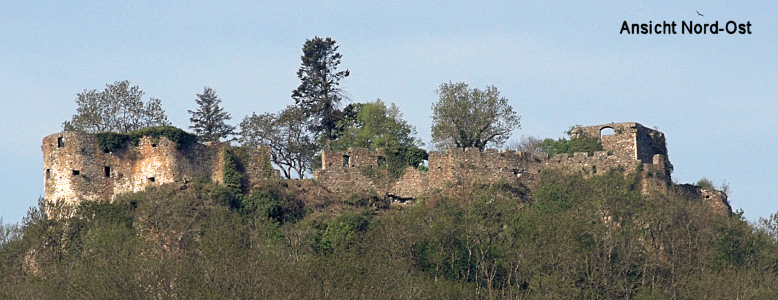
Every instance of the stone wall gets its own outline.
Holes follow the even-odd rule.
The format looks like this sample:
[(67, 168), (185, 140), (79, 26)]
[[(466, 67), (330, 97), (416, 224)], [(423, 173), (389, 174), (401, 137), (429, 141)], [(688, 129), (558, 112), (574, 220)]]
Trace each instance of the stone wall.
[(342, 192), (349, 191), (360, 192), (379, 191), (381, 190), (372, 179), (367, 176), (370, 173), (377, 173), (383, 176), (388, 176), (388, 171), (379, 168), (379, 160), (384, 157), (381, 149), (374, 151), (364, 148), (351, 148), (345, 151), (331, 151), (322, 153), (322, 169), (314, 171), (314, 179), (325, 184), (328, 189), (335, 192)]
[[(192, 144), (186, 149), (177, 149), (175, 143), (163, 137), (156, 139), (145, 137), (140, 139), (137, 146), (129, 144), (112, 152), (106, 152), (100, 149), (96, 134), (65, 132), (47, 136), (43, 140), (42, 146), (44, 166), (44, 198), (49, 201), (62, 201), (69, 204), (74, 204), (82, 200), (111, 200), (115, 194), (140, 191), (149, 186), (171, 183), (186, 183), (195, 180), (209, 180), (222, 183), (222, 152), (225, 147), (229, 147), (229, 143)], [(267, 148), (247, 149), (248, 161), (244, 162), (245, 176), (250, 184), (256, 183), (268, 176), (269, 160)]]
[[(587, 136), (600, 138), (605, 150), (596, 152), (591, 156), (585, 153), (559, 154), (551, 158), (525, 153), (487, 149), (481, 152), (478, 148), (452, 149), (446, 152), (429, 152), (428, 171), (420, 171), (410, 167), (406, 169), (404, 176), (387, 186), (377, 185), (365, 175), (365, 168), (379, 168), (380, 159), (383, 155), (381, 151), (371, 151), (363, 148), (337, 152), (326, 152), (322, 154), (323, 168), (315, 172), (313, 177), (332, 191), (363, 190), (373, 190), (396, 198), (407, 199), (412, 198), (445, 188), (447, 184), (459, 184), (466, 180), (488, 183), (503, 181), (515, 185), (534, 186), (537, 176), (542, 170), (555, 168), (570, 172), (578, 172), (589, 176), (615, 169), (621, 169), (628, 173), (641, 172), (642, 177), (650, 179), (644, 181), (644, 192), (655, 190), (666, 191), (671, 181), (663, 133), (649, 129), (637, 123), (615, 123), (611, 124), (573, 128), (572, 137)], [(606, 128), (612, 128), (615, 134), (601, 136), (601, 131)]]

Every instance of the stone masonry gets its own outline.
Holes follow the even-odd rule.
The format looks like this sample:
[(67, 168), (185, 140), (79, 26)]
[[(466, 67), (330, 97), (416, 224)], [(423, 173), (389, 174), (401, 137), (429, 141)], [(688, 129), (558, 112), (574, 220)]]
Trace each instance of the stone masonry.
[(444, 188), (450, 184), (459, 184), (467, 180), (489, 183), (504, 181), (513, 185), (523, 185), (530, 188), (534, 186), (538, 174), (545, 169), (558, 169), (569, 172), (579, 172), (587, 176), (606, 172), (613, 169), (620, 169), (628, 173), (640, 172), (643, 193), (648, 193), (652, 191), (667, 192), (672, 186), (670, 174), (672, 167), (668, 159), (664, 133), (647, 128), (638, 123), (628, 122), (574, 128), (571, 132), (571, 138), (583, 136), (599, 138), (605, 150), (596, 152), (591, 156), (585, 153), (559, 154), (553, 157), (547, 157), (525, 153), (487, 149), (481, 152), (478, 148), (452, 149), (446, 152), (430, 152), (428, 162), (428, 171), (420, 171), (411, 167), (407, 167), (402, 177), (388, 185), (377, 184), (365, 175), (367, 169), (378, 169), (370, 172), (387, 172), (379, 168), (383, 154), (381, 150), (372, 151), (361, 148), (353, 148), (345, 151), (323, 152), (322, 157), (322, 169), (314, 172), (314, 178), (324, 186), (337, 192), (350, 191), (372, 191), (397, 199), (412, 199)]
[[(668, 160), (664, 134), (633, 122), (573, 128), (570, 133), (572, 138), (583, 136), (599, 138), (604, 149), (590, 156), (586, 153), (559, 154), (551, 157), (518, 152), (471, 148), (429, 153), (428, 171), (420, 171), (412, 167), (407, 167), (402, 177), (396, 180), (375, 180), (380, 177), (387, 178), (386, 159), (381, 149), (351, 148), (345, 151), (326, 151), (322, 153), (322, 169), (314, 171), (314, 179), (333, 192), (361, 192), (372, 191), (393, 199), (408, 200), (466, 182), (493, 183), (503, 181), (516, 186), (533, 187), (538, 175), (545, 169), (557, 169), (569, 172), (578, 172), (590, 176), (618, 168), (628, 173), (639, 173), (644, 194), (653, 191), (666, 192), (674, 187), (670, 177), (672, 166)], [(140, 191), (149, 186), (176, 183), (184, 184), (196, 180), (207, 180), (223, 184), (223, 154), (228, 143), (193, 144), (186, 149), (177, 149), (175, 143), (163, 137), (156, 139), (142, 137), (136, 146), (131, 145), (109, 152), (101, 151), (96, 134), (65, 132), (47, 136), (43, 139), (45, 200), (75, 204), (83, 200), (111, 200), (116, 194)], [(252, 186), (267, 177), (270, 166), (268, 149), (261, 147), (246, 149), (241, 163), (245, 186)], [(723, 212), (729, 208), (725, 194), (698, 190), (694, 192), (709, 201), (725, 203), (715, 207)], [(278, 171), (272, 170), (274, 175), (278, 178)]]
[[(177, 149), (175, 144), (162, 136), (156, 141), (150, 137), (142, 137), (136, 146), (132, 145), (106, 153), (100, 148), (96, 134), (64, 132), (50, 135), (44, 138), (42, 145), (44, 168), (44, 198), (48, 201), (75, 204), (82, 200), (109, 200), (120, 193), (141, 191), (149, 186), (173, 183), (185, 183), (197, 180), (209, 180), (222, 183), (223, 150), (229, 143), (193, 144), (187, 149)], [(250, 184), (258, 183), (266, 175), (263, 168), (269, 165), (269, 157), (266, 148), (254, 148), (246, 150), (249, 161), (243, 162), (244, 176)]]

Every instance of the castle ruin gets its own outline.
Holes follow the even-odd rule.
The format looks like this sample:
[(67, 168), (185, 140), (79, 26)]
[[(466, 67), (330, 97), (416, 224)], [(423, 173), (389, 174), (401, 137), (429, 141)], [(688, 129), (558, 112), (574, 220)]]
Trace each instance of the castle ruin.
[[(211, 143), (207, 144), (193, 143), (184, 149), (179, 149), (175, 143), (164, 137), (154, 138), (147, 136), (141, 137), (136, 145), (128, 145), (111, 151), (101, 148), (97, 134), (70, 132), (62, 132), (45, 137), (42, 144), (44, 171), (44, 197), (47, 201), (75, 204), (83, 200), (111, 200), (116, 194), (141, 191), (150, 186), (174, 183), (186, 183), (198, 180), (208, 180), (223, 184), (224, 150), (231, 146), (227, 143)], [(266, 148), (251, 148), (246, 150), (247, 158), (242, 164), (244, 178), (249, 185), (257, 183), (268, 175), (265, 169), (269, 164), (269, 158)]]
[[(589, 176), (614, 169), (623, 169), (626, 173), (643, 172), (647, 174), (651, 172), (650, 180), (644, 180), (644, 190), (666, 190), (670, 183), (670, 166), (667, 156), (664, 134), (634, 123), (618, 123), (574, 128), (571, 132), (571, 138), (587, 136), (599, 138), (603, 147), (603, 151), (596, 151), (591, 156), (586, 153), (564, 153), (549, 157), (518, 152), (489, 149), (482, 151), (476, 148), (451, 149), (445, 152), (430, 152), (428, 162), (428, 171), (421, 171), (412, 167), (407, 167), (403, 176), (389, 186), (380, 186), (365, 175), (367, 169), (380, 169), (372, 172), (382, 172), (382, 162), (385, 158), (381, 149), (374, 151), (362, 148), (322, 153), (322, 168), (314, 173), (314, 178), (327, 188), (338, 191), (359, 189), (365, 191), (373, 190), (398, 199), (411, 199), (443, 188), (450, 183), (459, 183), (465, 179), (476, 179), (481, 182), (492, 183), (503, 180), (511, 184), (521, 184), (532, 187), (537, 176), (544, 169), (557, 168), (569, 171), (579, 171)], [(607, 130), (613, 134), (604, 134)]]
[[(414, 199), (469, 180), (484, 183), (504, 182), (516, 186), (533, 187), (540, 173), (545, 169), (558, 169), (568, 172), (578, 172), (589, 176), (615, 169), (640, 176), (643, 192), (667, 192), (674, 187), (670, 175), (672, 167), (668, 159), (664, 133), (633, 122), (572, 128), (570, 138), (589, 137), (598, 138), (604, 149), (593, 153), (564, 153), (549, 157), (545, 155), (490, 149), (482, 151), (475, 148), (457, 149), (429, 153), (428, 170), (423, 171), (408, 166), (401, 177), (395, 180), (376, 180), (376, 176), (387, 178), (386, 157), (381, 149), (351, 148), (345, 151), (326, 151), (321, 154), (322, 168), (314, 172), (314, 180), (332, 192), (373, 192), (398, 201)], [(141, 137), (137, 145), (111, 151), (101, 150), (96, 134), (65, 132), (47, 136), (43, 139), (45, 200), (72, 204), (82, 200), (111, 200), (116, 194), (140, 191), (149, 186), (171, 183), (185, 183), (195, 180), (208, 180), (223, 184), (224, 150), (228, 143), (193, 144), (187, 149), (178, 149), (175, 143), (165, 138)], [(269, 155), (266, 148), (251, 148), (242, 162), (246, 186), (251, 186), (268, 177)], [(714, 209), (723, 213), (731, 211), (724, 193), (693, 187), (692, 193), (712, 203)]]

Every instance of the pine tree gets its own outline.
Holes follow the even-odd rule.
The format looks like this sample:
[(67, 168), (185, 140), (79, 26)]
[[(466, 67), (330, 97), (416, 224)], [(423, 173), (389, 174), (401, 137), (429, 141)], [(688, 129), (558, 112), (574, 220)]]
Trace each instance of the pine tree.
[(343, 97), (342, 91), (338, 86), (341, 79), (349, 76), (349, 70), (337, 71), (342, 55), (337, 52), (336, 42), (330, 38), (313, 37), (315, 38), (307, 40), (303, 46), (302, 62), (297, 74), (301, 82), (300, 86), (292, 92), (292, 97), (303, 110), (306, 116), (312, 121), (310, 130), (318, 134), (323, 134), (329, 149), (331, 140), (335, 138), (335, 127), (341, 113), (337, 106)]
[(229, 113), (224, 111), (218, 104), (222, 102), (218, 97), (213, 89), (205, 86), (202, 94), (197, 94), (196, 102), (199, 107), (196, 111), (188, 110), (191, 115), (190, 121), (192, 124), (189, 128), (193, 129), (198, 136), (203, 141), (218, 141), (234, 133), (235, 127), (225, 123), (231, 118)]

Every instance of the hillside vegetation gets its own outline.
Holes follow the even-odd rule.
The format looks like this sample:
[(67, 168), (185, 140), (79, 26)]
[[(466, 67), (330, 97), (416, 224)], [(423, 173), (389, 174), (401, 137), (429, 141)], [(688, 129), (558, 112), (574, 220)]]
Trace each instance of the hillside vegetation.
[(5, 238), (0, 250), (0, 298), (97, 298), (101, 299), (146, 298), (210, 299), (215, 298), (446, 298), (620, 298), (657, 299), (672, 298), (775, 299), (778, 295), (778, 248), (774, 237), (746, 223), (740, 215), (726, 216), (715, 214), (704, 204), (681, 195), (642, 195), (637, 177), (614, 172), (590, 178), (545, 171), (530, 195), (504, 184), (485, 186), (473, 182), (450, 188), (408, 207), (393, 206), (376, 195), (333, 195), (310, 181), (276, 181), (253, 189), (249, 195), (241, 195), (217, 184), (203, 183), (152, 188), (144, 192), (121, 195), (111, 203), (86, 201), (74, 209), (72, 219), (48, 220), (41, 208), (31, 211), (21, 228), (22, 236)]

